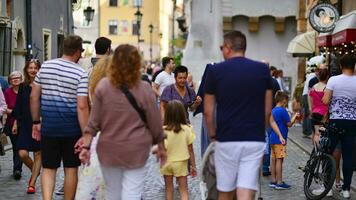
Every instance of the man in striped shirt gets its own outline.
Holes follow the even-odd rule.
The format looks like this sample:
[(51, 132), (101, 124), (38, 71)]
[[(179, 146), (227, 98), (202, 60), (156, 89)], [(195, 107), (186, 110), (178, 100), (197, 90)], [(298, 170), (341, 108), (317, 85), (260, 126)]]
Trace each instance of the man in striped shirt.
[(38, 140), (41, 140), (41, 153), (43, 170), (41, 180), (43, 200), (51, 200), (55, 184), (56, 174), (57, 169), (62, 161), (65, 170), (64, 185), (64, 199), (74, 199), (77, 183), (77, 169), (80, 164), (78, 154), (75, 154), (74, 146), (81, 136), (81, 132), (87, 123), (89, 113), (88, 100), (88, 80), (87, 73), (77, 63), (80, 58), (83, 50), (82, 45), (83, 40), (79, 36), (71, 35), (64, 40), (63, 57), (47, 61), (43, 64), (35, 79), (35, 83), (31, 95), (31, 110), (33, 122), (33, 137)]

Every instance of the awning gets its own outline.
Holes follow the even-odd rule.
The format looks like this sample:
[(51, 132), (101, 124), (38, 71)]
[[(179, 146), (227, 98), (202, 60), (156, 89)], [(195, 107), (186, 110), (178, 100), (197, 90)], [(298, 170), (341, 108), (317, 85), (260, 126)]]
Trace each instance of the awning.
[(287, 53), (289, 53), (293, 55), (295, 57), (301, 57), (308, 56), (314, 53), (315, 51), (315, 45), (316, 33), (315, 31), (311, 31), (296, 36), (289, 44), (287, 49)]
[(341, 17), (337, 23), (333, 32), (332, 41), (332, 45), (334, 46), (339, 45), (343, 43), (347, 43), (356, 42), (356, 10), (354, 11), (349, 13)]
[(330, 33), (320, 33), (317, 39), (318, 47), (331, 47), (332, 45), (332, 32), (328, 32)]

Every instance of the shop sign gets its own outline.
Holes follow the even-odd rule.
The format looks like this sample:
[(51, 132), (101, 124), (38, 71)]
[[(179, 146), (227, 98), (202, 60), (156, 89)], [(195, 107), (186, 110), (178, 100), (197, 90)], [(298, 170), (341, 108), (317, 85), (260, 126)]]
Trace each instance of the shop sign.
[(322, 33), (328, 32), (332, 31), (335, 27), (336, 23), (337, 22), (339, 18), (339, 14), (337, 10), (333, 5), (326, 3), (320, 3), (322, 4), (318, 4), (311, 9), (309, 16), (309, 21), (311, 25), (317, 32)]

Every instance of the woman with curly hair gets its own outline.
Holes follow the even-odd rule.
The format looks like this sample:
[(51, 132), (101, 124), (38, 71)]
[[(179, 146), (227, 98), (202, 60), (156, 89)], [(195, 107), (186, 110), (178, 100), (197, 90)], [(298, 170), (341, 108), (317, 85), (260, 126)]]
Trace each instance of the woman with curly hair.
[[(92, 96), (92, 108), (88, 124), (84, 131), (83, 139), (84, 143), (80, 154), (80, 158), (83, 163), (88, 163), (89, 159), (89, 149), (92, 138), (98, 131), (102, 131), (97, 146), (97, 151), (100, 164), (106, 186), (106, 198), (109, 200), (118, 199), (125, 199), (140, 200), (142, 196), (144, 180), (147, 170), (146, 165), (152, 144), (158, 144), (158, 155), (161, 159), (161, 164), (164, 164), (166, 157), (163, 141), (165, 137), (163, 130), (159, 111), (155, 103), (155, 96), (149, 84), (141, 80), (141, 58), (138, 51), (134, 46), (128, 45), (120, 45), (115, 51), (106, 77), (99, 81)], [(133, 106), (126, 96), (127, 92), (131, 93), (136, 102), (138, 107), (146, 117), (142, 118), (138, 111)]]

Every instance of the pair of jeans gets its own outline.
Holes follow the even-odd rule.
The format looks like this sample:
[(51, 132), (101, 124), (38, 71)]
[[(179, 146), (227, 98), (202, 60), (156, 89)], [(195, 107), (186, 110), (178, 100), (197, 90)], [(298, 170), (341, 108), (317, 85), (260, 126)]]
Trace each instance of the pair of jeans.
[(264, 152), (263, 161), (262, 171), (265, 172), (270, 172), (270, 161), (271, 153), (270, 153), (271, 151), (269, 143), (269, 134), (267, 130), (266, 133), (266, 137), (265, 139), (266, 143), (266, 147)]
[(303, 134), (308, 136), (312, 134), (312, 125), (310, 115), (308, 101), (308, 95), (303, 95), (303, 117), (304, 115), (303, 122)]
[(210, 139), (208, 133), (208, 132), (205, 121), (205, 117), (203, 115), (202, 119), (201, 136), (201, 157), (203, 157), (205, 152), (208, 147), (210, 143)]
[(351, 180), (352, 182), (353, 170), (353, 156), (354, 148), (356, 148), (354, 144), (356, 135), (356, 130), (353, 128), (348, 127), (349, 121), (353, 121), (351, 120), (330, 120), (330, 127), (334, 127), (333, 128), (329, 128), (330, 132), (331, 148), (331, 152), (333, 152), (339, 142), (341, 142), (341, 146), (343, 162), (342, 171), (343, 171), (344, 183), (342, 187), (343, 190), (350, 190)]
[(17, 141), (18, 135), (15, 135), (11, 133), (10, 135), (9, 133), (10, 140), (12, 145), (13, 157), (13, 172), (18, 171), (22, 172), (22, 169), (23, 163), (20, 158), (19, 155), (19, 151), (17, 147)]

